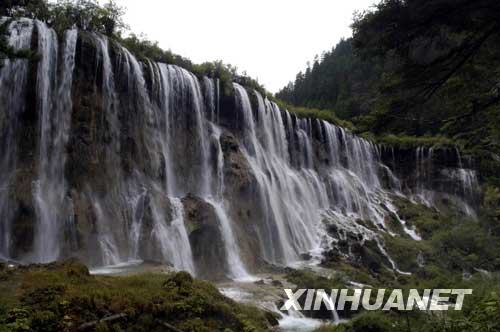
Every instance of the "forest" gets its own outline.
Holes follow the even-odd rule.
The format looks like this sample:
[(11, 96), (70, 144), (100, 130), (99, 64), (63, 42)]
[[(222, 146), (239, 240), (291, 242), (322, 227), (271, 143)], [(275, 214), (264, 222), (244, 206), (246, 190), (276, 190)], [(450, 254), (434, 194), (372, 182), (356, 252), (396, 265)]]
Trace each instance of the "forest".
[(493, 182), (498, 183), (499, 167), (493, 165), (500, 152), (500, 115), (499, 108), (500, 96), (499, 47), (500, 29), (497, 17), (500, 12), (500, 3), (492, 0), (468, 1), (387, 0), (380, 3), (370, 10), (358, 13), (352, 25), (353, 37), (339, 42), (332, 50), (314, 58), (312, 65), (308, 65), (305, 71), (297, 74), (296, 79), (277, 93), (276, 97), (292, 105), (329, 110), (342, 119), (352, 121), (358, 133), (365, 133), (383, 141), (395, 141), (395, 136), (421, 138), (437, 141), (447, 138), (484, 158), (484, 167)]

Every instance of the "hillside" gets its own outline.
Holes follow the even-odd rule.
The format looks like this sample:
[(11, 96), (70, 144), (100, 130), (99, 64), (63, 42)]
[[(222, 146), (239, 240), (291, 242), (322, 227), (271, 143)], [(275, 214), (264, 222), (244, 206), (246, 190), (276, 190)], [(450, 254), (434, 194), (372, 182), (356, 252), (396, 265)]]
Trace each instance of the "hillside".
[[(498, 77), (500, 32), (495, 18), (499, 11), (498, 3), (494, 1), (408, 1), (382, 1), (375, 9), (360, 13), (353, 23), (353, 38), (339, 42), (332, 50), (315, 59), (312, 65), (297, 75), (297, 79), (281, 90), (276, 96), (292, 105), (329, 109), (338, 117), (353, 122), (358, 132), (387, 143), (410, 142), (414, 136), (415, 145), (419, 145), (419, 138), (424, 137), (429, 141), (439, 142), (446, 138), (478, 158), (483, 175), (498, 185), (500, 143)], [(402, 140), (398, 140), (393, 136), (402, 136)]]

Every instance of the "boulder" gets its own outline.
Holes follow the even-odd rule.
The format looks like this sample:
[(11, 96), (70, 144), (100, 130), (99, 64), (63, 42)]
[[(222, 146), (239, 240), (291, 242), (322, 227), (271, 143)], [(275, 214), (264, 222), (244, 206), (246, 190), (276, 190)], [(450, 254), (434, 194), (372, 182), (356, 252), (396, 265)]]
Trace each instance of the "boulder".
[(197, 274), (197, 277), (208, 279), (223, 279), (228, 271), (224, 241), (220, 232), (218, 220), (213, 206), (196, 196), (189, 194), (181, 200), (183, 201), (185, 221)]

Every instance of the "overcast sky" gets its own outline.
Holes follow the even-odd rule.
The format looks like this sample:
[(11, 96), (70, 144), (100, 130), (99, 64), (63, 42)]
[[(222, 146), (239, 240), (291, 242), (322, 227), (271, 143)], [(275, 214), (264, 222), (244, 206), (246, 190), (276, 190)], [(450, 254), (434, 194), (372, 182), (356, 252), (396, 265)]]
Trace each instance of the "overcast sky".
[(297, 73), (305, 68), (307, 61), (312, 61), (315, 55), (331, 49), (340, 39), (351, 35), (350, 27), (354, 11), (368, 9), (375, 0), (209, 0), (115, 0), (119, 4), (127, 9), (125, 20), (135, 34), (144, 33), (149, 39), (158, 41), (162, 48), (171, 50), (175, 53), (189, 58), (197, 64), (206, 61), (221, 60), (236, 66), (240, 73), (245, 71), (272, 92), (276, 92), (294, 78)]

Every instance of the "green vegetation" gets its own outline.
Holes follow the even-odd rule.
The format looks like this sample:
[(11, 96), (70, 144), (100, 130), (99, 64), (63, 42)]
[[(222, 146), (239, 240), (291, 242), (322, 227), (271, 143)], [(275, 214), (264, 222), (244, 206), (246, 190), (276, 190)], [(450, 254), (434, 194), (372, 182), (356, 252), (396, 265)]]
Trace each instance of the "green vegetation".
[[(406, 148), (458, 146), (474, 158), (482, 179), (483, 197), (478, 220), (465, 218), (444, 202), (439, 211), (401, 199), (395, 200), (400, 216), (411, 226), (416, 227), (423, 241), (409, 241), (396, 219), (388, 220), (391, 229), (401, 236), (384, 236), (385, 246), (401, 270), (412, 272), (410, 276), (396, 274), (388, 270), (373, 241), (368, 241), (359, 249), (360, 262), (349, 262), (332, 254), (324, 264), (339, 271), (331, 280), (307, 271), (290, 270), (286, 278), (300, 288), (341, 289), (348, 279), (383, 288), (473, 288), (475, 293), (462, 312), (446, 312), (439, 316), (423, 313), (361, 312), (348, 323), (333, 328), (325, 327), (320, 331), (498, 331), (500, 312), (500, 124), (500, 64), (500, 3), (495, 0), (383, 0), (372, 10), (359, 13), (353, 23), (353, 38), (341, 41), (330, 51), (319, 57), (273, 98), (279, 106), (301, 117), (319, 118), (350, 129), (382, 144)], [(185, 273), (167, 275), (151, 274), (123, 277), (93, 277), (79, 263), (67, 262), (62, 264), (11, 269), (1, 266), (0, 274), (0, 331), (70, 331), (84, 323), (123, 313), (123, 319), (97, 325), (97, 331), (161, 331), (161, 321), (187, 331), (260, 331), (268, 328), (269, 316), (254, 308), (237, 304), (222, 296), (210, 283), (194, 280)], [(143, 61), (150, 60), (182, 66), (197, 75), (218, 78), (227, 95), (233, 81), (267, 94), (258, 82), (245, 75), (239, 75), (236, 68), (221, 61), (196, 64), (139, 35), (127, 33), (122, 9), (111, 1), (103, 5), (93, 0), (64, 0), (52, 3), (42, 0), (7, 0), (0, 3), (0, 16), (40, 18), (60, 34), (66, 29), (76, 26), (81, 30), (104, 34), (120, 43)], [(16, 51), (7, 45), (6, 36), (8, 21), (0, 26), (0, 58), (37, 58), (31, 51)]]
[(353, 39), (341, 40), (333, 50), (315, 58), (313, 65), (309, 65), (304, 73), (299, 73), (294, 81), (275, 96), (297, 106), (322, 108), (334, 110), (336, 117), (353, 122), (356, 132), (382, 143), (408, 146), (427, 145), (459, 145), (465, 151), (476, 158), (481, 175), (490, 183), (498, 186), (500, 170), (500, 96), (499, 91), (500, 27), (497, 18), (500, 13), (500, 4), (494, 0), (467, 1), (443, 0), (383, 0), (371, 9), (356, 14), (353, 24)]
[(231, 94), (232, 86), (232, 82), (236, 82), (247, 87), (257, 90), (265, 96), (265, 90), (258, 82), (245, 75), (239, 75), (236, 67), (226, 64), (221, 61), (207, 62), (200, 64), (193, 64), (189, 59), (175, 54), (169, 50), (164, 50), (160, 48), (157, 42), (153, 42), (142, 36), (138, 36), (133, 33), (126, 37), (117, 37), (118, 42), (120, 43), (140, 59), (144, 60), (149, 59), (158, 62), (177, 65), (190, 71), (199, 77), (206, 76), (219, 79), (225, 94)]
[(75, 27), (81, 30), (101, 33), (110, 36), (119, 36), (127, 27), (122, 18), (124, 13), (123, 9), (111, 1), (101, 5), (97, 1), (91, 0), (59, 0), (56, 2), (50, 2), (43, 0), (7, 0), (0, 5), (0, 16), (17, 17), (26, 17), (36, 19), (45, 22), (50, 26), (55, 29), (58, 34), (62, 34), (67, 29)]
[(309, 63), (304, 73), (298, 73), (295, 80), (276, 94), (276, 97), (294, 105), (298, 105), (306, 107), (335, 110), (336, 115), (344, 119), (350, 119), (368, 112), (375, 96), (375, 88), (383, 67), (375, 61), (365, 60), (355, 56), (351, 40), (342, 40), (329, 52), (323, 53), (321, 57), (315, 56), (312, 67)]
[[(134, 55), (143, 60), (149, 59), (154, 61), (177, 65), (190, 71), (199, 77), (206, 76), (220, 79), (222, 87), (226, 94), (230, 93), (232, 81), (260, 91), (265, 96), (265, 89), (255, 80), (245, 74), (238, 74), (237, 68), (219, 61), (194, 64), (188, 59), (170, 51), (161, 49), (157, 42), (150, 41), (145, 36), (132, 33), (128, 34), (128, 25), (123, 21), (124, 9), (111, 0), (101, 5), (97, 0), (59, 0), (55, 2), (49, 2), (45, 0), (8, 0), (0, 3), (0, 16), (33, 18), (44, 22), (51, 27), (60, 35), (66, 30), (75, 27), (80, 30), (101, 33), (115, 40), (131, 51)], [(0, 40), (0, 60), (2, 53), (12, 57), (19, 57), (23, 53), (5, 52), (8, 48), (5, 42)], [(4, 36), (5, 32), (0, 31), (0, 35)]]
[(11, 47), (8, 43), (7, 36), (8, 30), (7, 30), (11, 20), (7, 20), (0, 25), (0, 69), (3, 63), (1, 60), (6, 59), (11, 59), (20, 58), (31, 59), (36, 60), (37, 57), (35, 52), (31, 50), (16, 50)]
[[(412, 288), (422, 289), (443, 288), (473, 288), (473, 295), (465, 301), (462, 311), (445, 311), (438, 314), (415, 311), (407, 312), (391, 311), (357, 312), (350, 321), (334, 327), (326, 326), (319, 328), (317, 332), (337, 332), (398, 331), (405, 332), (444, 331), (448, 332), (477, 331), (496, 331), (500, 329), (498, 319), (500, 311), (500, 274), (496, 271), (500, 271), (500, 239), (498, 229), (498, 221), (491, 224), (490, 216), (498, 212), (499, 191), (490, 187), (478, 220), (466, 218), (457, 213), (452, 206), (444, 206), (439, 211), (401, 199), (395, 200), (401, 216), (411, 226), (415, 226), (423, 238), (423, 241), (409, 241), (403, 233), (395, 237), (387, 235), (384, 240), (387, 251), (402, 270), (412, 272), (410, 276), (391, 273), (377, 273), (365, 268), (361, 268), (352, 262), (334, 262), (334, 267), (342, 275), (341, 280), (353, 280), (368, 284), (375, 288), (401, 288), (405, 291)], [(289, 280), (298, 284), (316, 286), (318, 282), (307, 274), (295, 273)], [(327, 287), (326, 283), (318, 283), (322, 288)]]
[(11, 268), (2, 266), (0, 270), (0, 289), (2, 293), (0, 300), (0, 331), (76, 331), (82, 324), (121, 314), (123, 316), (107, 323), (103, 321), (97, 325), (95, 331), (165, 331), (165, 323), (184, 331), (263, 331), (268, 329), (269, 321), (276, 321), (272, 315), (250, 306), (238, 304), (220, 294), (216, 288), (207, 282), (195, 280), (188, 273), (182, 272), (167, 275), (163, 274), (145, 274), (122, 277), (90, 276), (86, 267), (74, 261), (46, 265)]
[(277, 97), (298, 107), (314, 107), (331, 109), (335, 116), (353, 123), (354, 131), (368, 139), (386, 145), (409, 149), (420, 147), (457, 147), (474, 158), (484, 192), (477, 221), (465, 218), (448, 202), (441, 202), (439, 211), (403, 200), (396, 201), (400, 216), (411, 226), (416, 227), (423, 240), (418, 242), (412, 241), (397, 226), (398, 220), (388, 220), (391, 230), (401, 235), (384, 237), (386, 249), (401, 270), (412, 272), (410, 276), (389, 273), (383, 268), (375, 271), (366, 264), (367, 260), (378, 262), (380, 257), (367, 250), (360, 251), (363, 262), (359, 264), (331, 255), (325, 265), (336, 269), (352, 280), (382, 288), (474, 288), (474, 295), (463, 312), (448, 312), (438, 315), (419, 313), (406, 314), (390, 312), (360, 313), (351, 321), (336, 328), (325, 327), (319, 331), (500, 331), (497, 317), (500, 310), (499, 292), (500, 248), (500, 112), (499, 78), (500, 26), (496, 18), (500, 12), (500, 2), (489, 0), (471, 1), (383, 0), (372, 10), (357, 14), (353, 26), (353, 38), (341, 41), (332, 51), (324, 54), (279, 93)]
[(391, 146), (395, 146), (405, 148), (428, 147), (456, 147), (458, 142), (444, 136), (409, 136), (403, 135), (397, 136), (392, 134), (388, 134), (375, 138), (378, 143), (387, 145)]
[(397, 128), (420, 135), (426, 132), (434, 133), (445, 132), (451, 135), (459, 134), (457, 126), (463, 129), (473, 122), (470, 129), (478, 127), (481, 122), (477, 115), (487, 116), (498, 104), (498, 93), (493, 91), (498, 73), (495, 69), (498, 63), (498, 40), (500, 33), (495, 15), (500, 12), (500, 7), (497, 1), (483, 0), (473, 2), (461, 0), (428, 1), (420, 0), (407, 1), (395, 0), (386, 0), (379, 3), (374, 10), (361, 13), (356, 18), (353, 25), (353, 45), (361, 59), (376, 58), (387, 64), (380, 90), (383, 100), (383, 109), (379, 109), (373, 130), (381, 132)]
[(273, 99), (281, 109), (287, 110), (300, 118), (316, 118), (321, 119), (326, 121), (349, 129), (354, 129), (353, 125), (348, 121), (339, 119), (333, 111), (302, 107), (286, 103), (278, 99), (274, 98)]
[(496, 86), (498, 82), (498, 60), (500, 31), (496, 17), (500, 10), (499, 4), (493, 0), (469, 1), (383, 0), (372, 10), (359, 13), (353, 22), (353, 39), (340, 41), (332, 51), (315, 58), (313, 66), (298, 74), (296, 80), (276, 95), (280, 98), (296, 105), (334, 109), (339, 117), (350, 119), (365, 130), (377, 133), (397, 133), (420, 136), (428, 134), (464, 135), (463, 129), (467, 128), (471, 133), (482, 125), (488, 130), (488, 134), (498, 138), (498, 132), (488, 121), (498, 120), (494, 113), (499, 101)]
[(328, 278), (319, 276), (315, 273), (311, 271), (303, 270), (290, 270), (286, 275), (286, 279), (297, 286), (297, 289), (322, 289), (326, 290), (330, 289), (343, 288), (346, 282), (340, 278)]
[(326, 326), (318, 329), (316, 332), (420, 332), (455, 332), (474, 331), (481, 332), (498, 331), (500, 328), (500, 323), (498, 320), (500, 313), (500, 296), (497, 294), (500, 289), (498, 286), (491, 291), (491, 295), (486, 295), (479, 297), (474, 297), (472, 302), (468, 308), (464, 308), (464, 312), (447, 311), (436, 314), (420, 312), (385, 312), (381, 311), (369, 312), (363, 312), (347, 323), (341, 324), (335, 327)]

